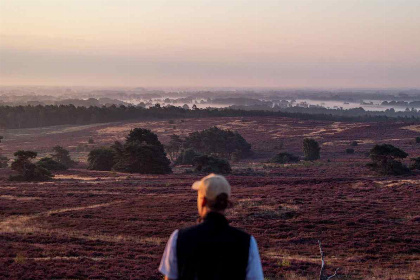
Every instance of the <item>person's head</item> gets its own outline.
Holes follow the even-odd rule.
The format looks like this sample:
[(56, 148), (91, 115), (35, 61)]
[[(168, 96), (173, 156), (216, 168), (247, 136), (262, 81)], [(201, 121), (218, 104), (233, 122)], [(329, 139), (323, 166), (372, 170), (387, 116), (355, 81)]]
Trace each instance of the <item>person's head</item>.
[(197, 206), (200, 217), (204, 217), (208, 212), (215, 212), (224, 213), (224, 211), (232, 205), (229, 199), (231, 194), (231, 187), (226, 178), (220, 175), (211, 174), (197, 181), (193, 184), (192, 189), (197, 190)]

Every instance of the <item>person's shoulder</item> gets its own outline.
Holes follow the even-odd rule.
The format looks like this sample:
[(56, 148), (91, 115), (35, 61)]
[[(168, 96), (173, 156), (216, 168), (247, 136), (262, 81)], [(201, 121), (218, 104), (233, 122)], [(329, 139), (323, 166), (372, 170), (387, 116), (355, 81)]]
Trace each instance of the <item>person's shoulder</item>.
[(233, 234), (240, 236), (244, 238), (250, 239), (253, 236), (251, 235), (244, 230), (233, 226), (228, 225), (230, 226), (228, 227)]
[(199, 224), (187, 227), (182, 228), (181, 227), (178, 231), (180, 235), (182, 235), (192, 233), (198, 231), (203, 227), (203, 223), (201, 223)]

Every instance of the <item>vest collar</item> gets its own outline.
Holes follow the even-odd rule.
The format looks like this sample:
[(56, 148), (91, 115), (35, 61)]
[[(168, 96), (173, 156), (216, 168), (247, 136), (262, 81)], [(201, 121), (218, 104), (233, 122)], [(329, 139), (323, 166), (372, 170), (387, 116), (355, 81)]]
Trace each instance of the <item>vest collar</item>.
[(227, 226), (229, 223), (225, 216), (222, 214), (215, 212), (208, 212), (204, 218), (204, 222), (207, 223), (211, 223), (224, 226)]

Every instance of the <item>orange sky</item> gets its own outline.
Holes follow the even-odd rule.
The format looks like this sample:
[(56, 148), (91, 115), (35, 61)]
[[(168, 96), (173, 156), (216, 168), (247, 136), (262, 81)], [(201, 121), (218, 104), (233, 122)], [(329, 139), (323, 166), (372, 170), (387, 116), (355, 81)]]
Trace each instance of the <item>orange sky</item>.
[(186, 0), (182, 1), (144, 0), (0, 0), (0, 85), (70, 85), (121, 86), (210, 86), (297, 87), (420, 87), (420, 18), (417, 13), (420, 9), (420, 0), (258, 0)]

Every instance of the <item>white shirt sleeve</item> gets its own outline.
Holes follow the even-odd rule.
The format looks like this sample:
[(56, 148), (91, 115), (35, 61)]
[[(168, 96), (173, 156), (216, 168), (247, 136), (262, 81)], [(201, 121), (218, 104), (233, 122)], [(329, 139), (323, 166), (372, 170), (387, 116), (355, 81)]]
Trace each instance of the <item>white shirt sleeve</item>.
[(250, 241), (249, 252), (248, 263), (246, 273), (246, 280), (262, 280), (264, 279), (262, 267), (259, 253), (257, 245), (255, 238), (251, 235)]
[(159, 271), (164, 275), (171, 279), (177, 279), (178, 277), (178, 271), (177, 256), (176, 247), (178, 235), (178, 230), (175, 230), (171, 235), (165, 248), (161, 261), (159, 268)]

